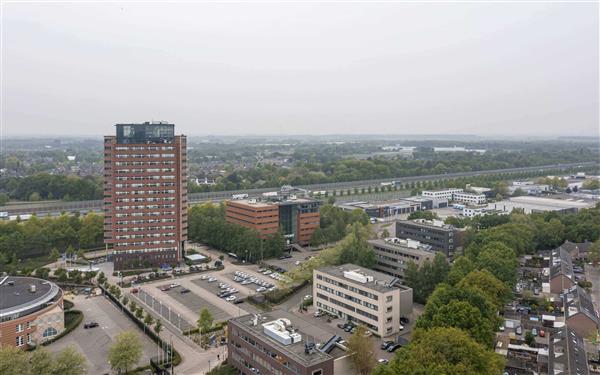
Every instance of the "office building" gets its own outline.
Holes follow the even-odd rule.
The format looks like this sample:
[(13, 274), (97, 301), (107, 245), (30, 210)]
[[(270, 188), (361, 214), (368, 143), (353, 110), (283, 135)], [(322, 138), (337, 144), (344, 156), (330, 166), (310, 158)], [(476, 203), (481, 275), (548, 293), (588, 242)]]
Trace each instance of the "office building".
[(163, 265), (175, 265), (183, 259), (185, 249), (184, 245), (187, 238), (187, 169), (186, 136), (174, 134), (174, 125), (162, 122), (147, 122), (139, 124), (116, 124), (116, 136), (104, 136), (104, 242), (113, 246), (113, 261), (116, 270), (156, 267)]
[(426, 261), (433, 261), (435, 254), (430, 245), (421, 244), (419, 241), (409, 239), (391, 238), (386, 239), (377, 239), (368, 241), (373, 248), (377, 259), (374, 269), (397, 278), (402, 282), (404, 281), (404, 272), (409, 262), (413, 262), (420, 267)]
[(308, 245), (314, 232), (320, 225), (319, 201), (309, 198), (297, 198), (293, 196), (286, 199), (278, 200), (268, 200), (247, 199), (231, 200), (226, 202), (226, 221), (249, 228), (256, 229), (263, 239), (274, 234), (280, 229), (289, 244), (296, 243), (302, 245)]
[[(321, 329), (313, 330), (317, 327), (306, 327), (306, 323), (293, 315), (280, 310), (276, 312), (257, 315), (252, 314), (230, 319), (228, 323), (228, 363), (237, 369), (240, 374), (249, 375), (266, 374), (281, 375), (334, 375), (334, 356), (332, 352), (334, 345), (329, 344), (329, 339), (334, 337)], [(301, 331), (304, 329), (311, 329), (311, 334)], [(315, 346), (318, 339), (323, 345)]]
[(450, 225), (445, 224), (440, 220), (432, 220), (419, 219), (415, 220), (396, 220), (396, 237), (403, 238), (412, 239), (431, 246), (433, 250), (443, 252), (447, 257), (452, 257), (457, 250), (462, 247), (462, 231)]
[(457, 188), (448, 188), (448, 189), (426, 190), (422, 191), (422, 195), (423, 197), (427, 197), (435, 199), (441, 199), (452, 200), (454, 195), (455, 194), (459, 193), (463, 193), (463, 189)]
[(64, 331), (64, 318), (63, 295), (62, 290), (55, 284), (45, 280), (29, 277), (22, 277), (6, 276), (0, 278), (0, 346), (13, 346), (27, 350), (55, 337)]
[(400, 318), (411, 316), (412, 312), (412, 289), (401, 286), (399, 279), (385, 274), (352, 264), (345, 264), (340, 266), (334, 266), (315, 269), (313, 273), (313, 303), (316, 309), (338, 316), (342, 319), (363, 325), (372, 332), (382, 337), (386, 337), (399, 332)]
[(476, 205), (481, 205), (486, 203), (487, 199), (485, 195), (484, 194), (480, 194), (460, 192), (461, 193), (454, 193), (452, 196), (452, 200), (456, 202), (469, 204)]
[(262, 238), (276, 234), (279, 228), (279, 210), (276, 204), (262, 202), (255, 199), (243, 199), (241, 200), (231, 200), (226, 202), (226, 221), (249, 228), (257, 230)]

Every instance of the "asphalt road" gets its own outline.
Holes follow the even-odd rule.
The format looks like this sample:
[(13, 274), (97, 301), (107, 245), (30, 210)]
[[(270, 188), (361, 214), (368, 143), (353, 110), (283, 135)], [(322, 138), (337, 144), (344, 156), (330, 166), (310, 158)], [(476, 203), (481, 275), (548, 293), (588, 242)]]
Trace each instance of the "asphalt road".
[[(569, 169), (597, 164), (597, 162), (581, 162), (579, 163), (557, 164), (551, 165), (481, 171), (452, 173), (436, 175), (415, 176), (356, 181), (329, 183), (299, 186), (299, 188), (316, 191), (328, 191), (344, 189), (344, 190), (372, 186), (378, 186), (383, 182), (396, 181), (400, 183), (407, 183), (421, 181), (447, 180), (456, 178), (496, 174), (501, 173), (506, 174), (510, 173), (542, 171), (546, 170)], [(36, 213), (39, 215), (44, 214), (56, 215), (64, 211), (74, 211), (85, 212), (89, 210), (100, 212), (103, 206), (103, 200), (65, 202), (57, 201), (33, 203), (31, 202), (7, 205), (2, 209), (12, 215), (20, 215)], [(189, 203), (193, 204), (208, 201), (219, 201), (230, 198), (234, 194), (246, 193), (253, 197), (268, 191), (272, 191), (276, 188), (261, 188), (244, 190), (197, 193), (189, 193)]]

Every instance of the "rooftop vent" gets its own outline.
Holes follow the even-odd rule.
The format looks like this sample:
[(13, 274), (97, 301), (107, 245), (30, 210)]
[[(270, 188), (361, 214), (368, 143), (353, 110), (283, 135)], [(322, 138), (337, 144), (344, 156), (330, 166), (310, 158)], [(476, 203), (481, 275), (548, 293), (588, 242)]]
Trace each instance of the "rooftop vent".
[(264, 334), (284, 345), (288, 345), (300, 342), (301, 340), (301, 335), (295, 331), (291, 325), (291, 323), (288, 319), (283, 318), (262, 324)]
[(29, 292), (32, 293), (36, 293), (36, 286), (33, 284), (32, 283), (29, 287)]
[(357, 270), (345, 271), (343, 272), (344, 277), (364, 284), (364, 283), (371, 282), (374, 280), (373, 276), (369, 275), (367, 275), (359, 270), (360, 269), (355, 269)]

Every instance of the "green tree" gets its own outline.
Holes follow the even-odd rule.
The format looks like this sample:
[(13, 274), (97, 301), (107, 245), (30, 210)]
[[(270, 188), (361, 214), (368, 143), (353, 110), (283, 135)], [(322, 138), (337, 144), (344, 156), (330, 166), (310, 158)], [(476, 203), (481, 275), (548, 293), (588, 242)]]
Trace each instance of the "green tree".
[(528, 346), (533, 347), (535, 344), (535, 338), (531, 331), (527, 331), (525, 334), (525, 342)]
[(133, 300), (131, 300), (129, 305), (129, 309), (131, 312), (135, 312), (137, 309), (137, 305), (135, 301)]
[(138, 363), (142, 356), (142, 343), (138, 336), (138, 334), (132, 331), (126, 331), (117, 335), (115, 342), (109, 349), (108, 360), (112, 369), (126, 373)]
[(455, 259), (449, 272), (447, 278), (447, 282), (452, 285), (456, 284), (472, 271), (475, 270), (475, 264), (471, 260), (471, 259), (465, 256), (460, 256)]
[(144, 327), (144, 331), (145, 333), (146, 326), (151, 326), (153, 324), (154, 320), (152, 316), (148, 313), (146, 313), (146, 314), (143, 321), (145, 325)]
[(136, 318), (141, 319), (143, 318), (143, 313), (144, 311), (142, 307), (137, 307), (136, 311), (135, 309), (135, 314)]
[(389, 364), (376, 367), (373, 375), (413, 375), (436, 374), (479, 374), (483, 375), (502, 374), (505, 363), (502, 357), (489, 350), (471, 338), (462, 329), (439, 327), (428, 330), (416, 330), (409, 345), (399, 350)]
[(492, 273), (485, 269), (479, 271), (475, 270), (466, 275), (457, 285), (458, 288), (467, 289), (475, 289), (483, 293), (495, 306), (497, 310), (501, 310), (505, 303), (510, 299), (512, 294), (511, 291), (507, 285), (495, 277)]
[(359, 325), (356, 330), (348, 339), (347, 348), (348, 346), (348, 355), (350, 356), (350, 360), (357, 374), (362, 375), (367, 375), (371, 374), (373, 369), (377, 363), (375, 353), (373, 340), (369, 337), (365, 336), (367, 330), (364, 326)]
[(386, 227), (385, 230), (384, 228), (381, 234), (381, 238), (389, 238), (390, 236), (390, 234)]
[(160, 334), (163, 328), (162, 323), (160, 319), (157, 319), (154, 326), (154, 331), (160, 338)]
[(406, 285), (407, 285), (413, 289), (413, 297), (416, 302), (423, 304), (434, 290), (437, 285), (445, 280), (449, 272), (450, 268), (445, 256), (439, 252), (435, 254), (433, 261), (425, 260), (419, 268), (416, 263), (409, 261), (406, 268), (404, 277)]
[(84, 249), (78, 249), (77, 252), (77, 259), (80, 260), (85, 260), (85, 254), (83, 250)]
[(361, 266), (370, 268), (375, 264), (376, 260), (375, 254), (373, 248), (368, 242), (368, 229), (364, 226), (357, 222), (355, 222), (352, 226), (350, 234), (345, 238), (341, 245), (340, 254), (340, 261), (342, 264), (349, 263), (356, 264)]
[(495, 277), (501, 280), (511, 287), (512, 287), (516, 284), (518, 263), (514, 250), (499, 242), (492, 242), (483, 247), (476, 261), (477, 265), (482, 269), (485, 269), (492, 273)]
[(587, 254), (588, 260), (594, 264), (596, 266), (599, 264), (600, 260), (600, 240), (596, 240), (588, 249)]
[(48, 259), (50, 260), (48, 261), (56, 262), (60, 258), (60, 254), (57, 248), (55, 246), (51, 251)]
[(4, 193), (0, 193), (0, 206), (6, 205), (5, 204), (9, 202), (9, 197), (8, 195)]
[(2, 345), (0, 348), (0, 374), (7, 375), (21, 375), (29, 373), (29, 367), (28, 358), (26, 352), (19, 349), (13, 346), (7, 345)]
[(69, 346), (58, 353), (54, 359), (52, 367), (51, 375), (79, 375), (87, 373), (87, 362), (85, 357), (73, 347)]
[(98, 283), (101, 285), (103, 285), (107, 280), (107, 279), (103, 271), (101, 271), (98, 276), (97, 279)]
[(446, 305), (440, 307), (432, 317), (431, 327), (453, 327), (461, 329), (468, 333), (474, 339), (490, 349), (493, 348), (495, 333), (495, 328), (489, 320), (482, 316), (480, 311), (466, 301), (452, 300)]
[(29, 369), (31, 375), (45, 375), (49, 374), (52, 370), (53, 366), (53, 359), (51, 355), (48, 350), (42, 347), (38, 347), (32, 352), (31, 352), (29, 361), (30, 365), (30, 371)]
[(199, 316), (197, 323), (198, 328), (202, 334), (210, 330), (211, 326), (212, 328), (214, 318), (213, 317), (209, 310), (205, 308), (204, 308), (200, 311)]
[(127, 306), (129, 302), (129, 300), (127, 296), (125, 294), (122, 298), (122, 304), (123, 306)]

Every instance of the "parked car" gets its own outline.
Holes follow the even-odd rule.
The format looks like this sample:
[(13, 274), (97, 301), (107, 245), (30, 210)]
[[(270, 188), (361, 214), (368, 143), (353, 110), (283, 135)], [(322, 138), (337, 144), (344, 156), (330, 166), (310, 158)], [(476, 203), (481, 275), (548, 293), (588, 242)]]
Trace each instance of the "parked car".
[(387, 350), (389, 347), (390, 346), (395, 344), (395, 342), (393, 341), (386, 341), (382, 343), (381, 348), (383, 350)]
[(244, 300), (242, 299), (237, 299), (232, 303), (237, 304), (245, 303), (244, 302)]
[(231, 302), (236, 300), (237, 298), (236, 296), (230, 295), (232, 296), (228, 296), (228, 297), (224, 299), (227, 301)]
[(520, 326), (518, 326), (515, 331), (517, 335), (521, 335), (523, 333), (522, 331), (522, 327)]
[(407, 325), (409, 323), (409, 319), (404, 317), (401, 317), (400, 319), (400, 323), (404, 325)]
[(137, 288), (133, 288), (130, 290), (132, 291), (130, 292), (134, 294), (139, 292), (139, 289)]
[(88, 322), (87, 321), (84, 325), (84, 329), (88, 329), (97, 327), (100, 325), (96, 322), (92, 321)]
[(390, 362), (386, 359), (378, 359), (378, 363), (381, 364), (387, 364)]
[(171, 288), (175, 288), (180, 286), (181, 285), (177, 283), (174, 283), (170, 284), (170, 286)]
[(170, 289), (172, 288), (169, 286), (164, 286), (159, 289), (164, 292), (171, 290)]
[(401, 346), (402, 345), (396, 343), (392, 345), (387, 348), (387, 351), (391, 353), (392, 352), (394, 352), (400, 348)]
[(538, 332), (536, 328), (533, 328), (531, 331), (531, 332), (533, 336), (537, 336), (538, 334)]
[(190, 290), (186, 288), (182, 288), (180, 291), (181, 294), (189, 293), (190, 291)]

